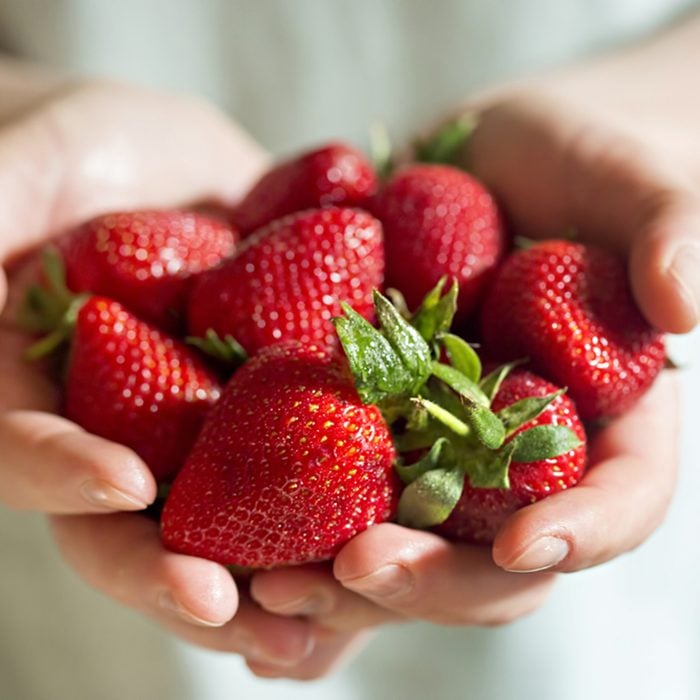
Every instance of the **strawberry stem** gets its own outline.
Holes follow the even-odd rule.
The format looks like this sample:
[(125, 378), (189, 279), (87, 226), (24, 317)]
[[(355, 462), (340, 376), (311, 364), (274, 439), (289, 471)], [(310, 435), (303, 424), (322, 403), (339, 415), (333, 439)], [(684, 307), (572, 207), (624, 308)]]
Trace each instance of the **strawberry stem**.
[(380, 180), (387, 180), (393, 172), (395, 166), (393, 158), (392, 145), (388, 130), (385, 123), (381, 121), (376, 121), (370, 124), (369, 130), (370, 154), (376, 173)]
[(451, 413), (437, 404), (429, 400), (422, 397), (412, 398), (412, 402), (424, 409), (434, 418), (447, 427), (453, 432), (462, 437), (468, 436), (471, 432), (469, 425), (459, 419)]
[(54, 352), (62, 345), (70, 339), (78, 317), (81, 308), (90, 297), (90, 294), (82, 294), (73, 297), (62, 317), (58, 325), (54, 330), (32, 345), (26, 350), (25, 355), (26, 358), (33, 361), (46, 357)]

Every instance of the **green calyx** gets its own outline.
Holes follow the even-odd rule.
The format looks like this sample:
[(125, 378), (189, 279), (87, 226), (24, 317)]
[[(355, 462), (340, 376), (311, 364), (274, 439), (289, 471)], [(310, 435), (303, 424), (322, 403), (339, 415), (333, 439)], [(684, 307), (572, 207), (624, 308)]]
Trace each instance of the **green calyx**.
[(395, 168), (393, 149), (390, 135), (385, 123), (377, 120), (370, 125), (369, 134), (370, 156), (372, 162), (376, 173), (380, 180), (387, 180), (391, 175)]
[(414, 143), (415, 159), (420, 162), (431, 163), (440, 163), (461, 166), (464, 161), (464, 154), (470, 139), (477, 125), (477, 116), (473, 113), (467, 112), (444, 125), (427, 139)]
[(208, 329), (203, 338), (189, 335), (186, 339), (187, 344), (193, 346), (210, 357), (228, 366), (238, 367), (244, 363), (248, 357), (245, 350), (232, 335), (227, 335), (222, 338), (212, 329)]
[(42, 283), (33, 285), (27, 291), (18, 316), (18, 324), (29, 332), (45, 334), (40, 340), (30, 346), (25, 354), (28, 360), (36, 360), (49, 356), (67, 343), (70, 339), (80, 310), (90, 295), (72, 293), (67, 286), (63, 261), (56, 247), (49, 246), (42, 252)]
[[(453, 283), (445, 292), (446, 282), (444, 278), (426, 296), (420, 307), (411, 315), (401, 311), (401, 296), (393, 295), (399, 301), (398, 308), (378, 292), (374, 294), (377, 328), (347, 305), (343, 305), (344, 315), (333, 320), (363, 402), (378, 405), (391, 428), (400, 457), (396, 466), (397, 472), (406, 485), (399, 502), (398, 521), (412, 527), (431, 527), (444, 522), (456, 505), (463, 491), (465, 477), (475, 488), (509, 488), (509, 469), (512, 461), (531, 462), (555, 457), (577, 448), (582, 443), (572, 430), (562, 426), (538, 426), (523, 430), (523, 426), (536, 418), (566, 390), (560, 390), (544, 397), (528, 397), (498, 411), (492, 411), (491, 405), (505, 378), (521, 361), (505, 365), (482, 377), (481, 361), (472, 345), (449, 331), (456, 308), (457, 286)], [(411, 453), (419, 453), (417, 461), (410, 463)]]

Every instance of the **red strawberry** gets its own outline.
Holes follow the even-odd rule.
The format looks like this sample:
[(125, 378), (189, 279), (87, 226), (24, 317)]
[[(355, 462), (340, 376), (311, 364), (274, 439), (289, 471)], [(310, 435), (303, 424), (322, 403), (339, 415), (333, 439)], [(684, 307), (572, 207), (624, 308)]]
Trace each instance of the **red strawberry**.
[(482, 322), (485, 347), (495, 358), (502, 359), (529, 357), (537, 371), (561, 386), (566, 386), (583, 419), (595, 419), (612, 416), (626, 411), (647, 389), (664, 366), (665, 356), (663, 336), (646, 322), (635, 303), (629, 287), (624, 263), (612, 254), (601, 249), (567, 241), (546, 241), (513, 253), (501, 268), (484, 304)]
[(377, 408), (361, 404), (345, 365), (322, 349), (292, 341), (266, 348), (236, 372), (211, 415), (167, 499), (162, 516), (162, 538), (169, 549), (225, 563), (257, 568), (331, 559), (348, 539), (370, 526), (394, 515), (396, 483), (392, 467), (395, 454), (390, 434)]
[(343, 143), (332, 143), (277, 164), (260, 179), (232, 212), (232, 221), (245, 235), (273, 220), (294, 212), (331, 205), (362, 206), (377, 189), (377, 179), (371, 164), (361, 152)]
[(333, 207), (296, 213), (274, 222), (243, 242), (235, 256), (217, 268), (201, 275), (195, 285), (189, 302), (188, 317), (190, 334), (202, 337), (212, 328), (221, 338), (231, 334), (251, 355), (263, 347), (288, 338), (334, 346), (337, 341), (331, 319), (339, 314), (341, 301), (351, 301), (359, 313), (368, 317), (372, 315), (372, 289), (382, 285), (384, 261), (381, 226), (370, 214), (357, 210)]
[(399, 170), (378, 195), (372, 210), (382, 222), (385, 234), (386, 264), (386, 286), (396, 288), (402, 292), (410, 308), (414, 309), (442, 277), (449, 274), (460, 286), (456, 322), (463, 321), (475, 306), (490, 275), (503, 254), (506, 242), (501, 216), (494, 200), (485, 187), (468, 174), (451, 166), (426, 164), (414, 164)]
[[(473, 348), (462, 339), (446, 332), (457, 291), (452, 288), (442, 297), (442, 283), (426, 297), (417, 316), (408, 321), (380, 294), (375, 295), (377, 330), (346, 306), (344, 315), (334, 321), (362, 400), (378, 404), (395, 433), (396, 446), (402, 457), (395, 468), (407, 487), (401, 492), (397, 513), (399, 522), (410, 527), (433, 528), (450, 537), (472, 541), (489, 541), (507, 516), (517, 508), (575, 484), (584, 472), (586, 452), (584, 431), (572, 401), (563, 396), (563, 391), (535, 375), (522, 371), (510, 375), (513, 365), (504, 365), (482, 378), (480, 361)], [(449, 365), (435, 359), (444, 355), (449, 359)]]
[[(511, 461), (508, 472), (510, 488), (481, 488), (472, 486), (466, 477), (461, 496), (455, 508), (445, 522), (436, 527), (436, 531), (451, 539), (473, 542), (491, 542), (507, 517), (520, 508), (575, 485), (582, 477), (586, 464), (585, 433), (573, 403), (566, 395), (558, 395), (539, 416), (519, 427), (507, 440), (506, 445), (517, 435), (536, 426), (564, 426), (570, 428), (581, 442), (580, 446), (556, 457), (528, 462)], [(491, 405), (491, 409), (497, 412), (522, 400), (532, 397), (544, 397), (557, 391), (557, 387), (529, 372), (516, 370), (505, 379)]]
[(154, 327), (139, 320), (117, 302), (101, 297), (90, 297), (77, 313), (65, 382), (65, 415), (92, 433), (128, 446), (143, 458), (158, 480), (167, 479), (178, 470), (194, 442), (206, 414), (221, 394), (217, 379), (192, 350)]
[(177, 328), (193, 276), (214, 266), (233, 253), (238, 236), (228, 225), (219, 220), (191, 212), (179, 211), (138, 211), (109, 214), (97, 217), (59, 240), (59, 248), (65, 263), (68, 287), (75, 292), (89, 292), (107, 296), (120, 302), (142, 318), (170, 330)]

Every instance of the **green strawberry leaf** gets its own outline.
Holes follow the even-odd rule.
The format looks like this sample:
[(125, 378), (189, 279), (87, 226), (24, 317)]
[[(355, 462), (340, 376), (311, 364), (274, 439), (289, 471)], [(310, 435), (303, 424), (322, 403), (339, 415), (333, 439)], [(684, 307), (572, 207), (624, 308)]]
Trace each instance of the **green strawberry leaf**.
[(447, 281), (447, 277), (442, 277), (437, 284), (424, 298), (421, 305), (413, 316), (411, 323), (420, 333), (427, 343), (433, 343), (438, 335), (448, 331), (452, 323), (457, 306), (458, 285), (455, 279), (447, 292), (443, 295), (443, 289)]
[(499, 419), (489, 408), (479, 404), (465, 397), (461, 398), (467, 412), (467, 422), (480, 442), (489, 449), (494, 450), (500, 448), (503, 444), (506, 436), (505, 429), (502, 423)]
[(510, 443), (515, 446), (512, 457), (514, 461), (526, 463), (557, 457), (581, 446), (582, 442), (570, 428), (563, 426), (544, 425), (531, 428), (517, 435)]
[(530, 397), (523, 399), (503, 408), (496, 414), (503, 424), (506, 430), (506, 436), (510, 435), (526, 423), (538, 417), (556, 398), (565, 393), (566, 389), (561, 389), (543, 397)]
[(499, 450), (491, 451), (482, 451), (473, 453), (468, 458), (464, 458), (460, 466), (467, 473), (471, 486), (475, 488), (493, 488), (506, 489), (510, 488), (509, 469), (515, 448), (512, 442), (504, 445)]
[(477, 385), (453, 367), (437, 362), (433, 362), (432, 368), (434, 376), (441, 380), (459, 394), (464, 410), (465, 420), (481, 443), (492, 449), (497, 449), (502, 445), (505, 439), (505, 428), (497, 416), (490, 410), (488, 400)]
[(446, 384), (461, 396), (472, 402), (488, 408), (490, 402), (487, 396), (478, 385), (463, 373), (456, 368), (439, 362), (433, 362), (431, 368), (433, 376), (439, 379)]
[(397, 464), (395, 468), (402, 481), (406, 484), (412, 483), (426, 472), (440, 467), (452, 466), (453, 464), (450, 453), (450, 442), (444, 437), (435, 441), (429, 452), (416, 462), (410, 465)]
[(26, 331), (48, 333), (54, 331), (63, 324), (63, 319), (76, 295), (69, 290), (67, 286), (64, 263), (61, 254), (55, 246), (49, 245), (42, 250), (41, 257), (42, 281), (29, 287), (18, 313), (17, 322)]
[(387, 338), (344, 301), (341, 305), (345, 315), (332, 319), (344, 350), (354, 377), (356, 388), (364, 404), (376, 404), (390, 400), (398, 395), (410, 393), (415, 383), (415, 379), (404, 364), (402, 356), (398, 354)]
[(430, 347), (420, 334), (381, 293), (375, 290), (373, 295), (376, 314), (380, 329), (400, 359), (412, 382), (409, 388), (409, 393), (416, 394), (431, 374), (432, 361)]
[(444, 522), (449, 516), (459, 501), (464, 485), (464, 474), (458, 469), (437, 469), (425, 472), (403, 490), (398, 505), (398, 522), (403, 525), (415, 528), (428, 528)]
[(411, 431), (407, 431), (403, 433), (393, 435), (394, 444), (398, 452), (402, 453), (431, 448), (441, 436), (439, 431), (428, 428), (427, 430)]
[(28, 288), (17, 316), (17, 322), (22, 329), (32, 333), (37, 332), (45, 333), (55, 329), (60, 322), (61, 317), (65, 312), (65, 307), (62, 301), (54, 296), (40, 285), (34, 284)]
[(489, 405), (497, 394), (504, 380), (514, 368), (524, 363), (526, 360), (522, 359), (509, 363), (505, 364), (497, 368), (490, 373), (479, 382), (479, 386), (487, 398)]
[(442, 127), (429, 139), (425, 141), (414, 143), (415, 159), (421, 162), (454, 164), (459, 161), (460, 156), (476, 126), (476, 117), (470, 113), (466, 113)]
[(237, 366), (243, 363), (248, 357), (245, 350), (232, 335), (226, 335), (223, 339), (217, 334), (215, 330), (210, 328), (206, 332), (204, 338), (189, 336), (186, 339), (186, 343), (197, 348), (209, 356), (225, 363)]
[(391, 287), (384, 290), (386, 296), (404, 319), (411, 321), (412, 315), (409, 309), (405, 298), (403, 294), (400, 290)]
[(57, 325), (52, 331), (33, 344), (25, 351), (24, 355), (28, 360), (33, 361), (48, 357), (71, 340), (73, 333), (81, 308), (90, 297), (86, 292), (85, 294), (74, 295), (64, 312)]
[(444, 333), (440, 339), (446, 350), (452, 366), (475, 384), (479, 382), (482, 369), (480, 358), (472, 346), (460, 337), (449, 333)]
[(423, 387), (420, 395), (437, 404), (462, 421), (466, 421), (468, 417), (461, 395), (455, 392), (450, 386), (434, 377)]

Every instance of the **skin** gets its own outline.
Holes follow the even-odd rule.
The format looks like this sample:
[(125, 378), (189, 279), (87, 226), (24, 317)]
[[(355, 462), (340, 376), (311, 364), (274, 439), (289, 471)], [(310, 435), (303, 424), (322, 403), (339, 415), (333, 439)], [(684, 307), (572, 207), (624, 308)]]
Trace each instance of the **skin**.
[[(53, 77), (39, 76), (31, 88), (16, 80), (0, 115), (0, 185), (10, 208), (0, 223), (0, 254), (10, 281), (0, 276), (0, 299), (8, 298), (0, 323), (0, 450), (0, 493), (7, 506), (48, 513), (61, 552), (82, 578), (112, 598), (149, 616), (180, 637), (200, 646), (242, 654), (253, 672), (262, 677), (318, 678), (360, 650), (376, 626), (413, 618), (454, 625), (495, 625), (510, 622), (543, 604), (558, 572), (574, 572), (606, 561), (640, 545), (662, 520), (674, 490), (677, 465), (677, 395), (673, 373), (664, 373), (634, 410), (598, 432), (591, 442), (591, 469), (578, 487), (521, 510), (507, 521), (491, 549), (449, 543), (433, 534), (385, 523), (355, 537), (332, 563), (261, 573), (237, 584), (223, 566), (163, 550), (155, 524), (136, 513), (155, 498), (155, 485), (145, 465), (129, 449), (92, 436), (54, 414), (58, 403), (53, 385), (21, 358), (27, 341), (14, 327), (13, 314), (27, 275), (19, 256), (57, 232), (105, 210), (174, 205), (205, 200), (226, 204), (235, 201), (266, 165), (267, 155), (212, 108), (191, 100), (109, 84), (63, 85)], [(700, 103), (684, 87), (700, 42), (700, 21), (693, 20), (652, 43), (529, 84), (504, 88), (469, 102), (481, 119), (465, 161), (496, 192), (520, 233), (534, 237), (556, 235), (573, 226), (584, 240), (604, 241), (629, 254), (631, 283), (644, 314), (664, 331), (685, 332), (697, 324), (700, 292), (691, 285), (700, 260), (683, 253), (692, 266), (681, 270), (674, 255), (683, 247), (696, 252), (700, 243), (700, 207), (697, 188), (700, 154), (679, 145), (699, 143)], [(668, 99), (650, 101), (650, 64)], [(15, 73), (12, 65), (0, 69), (0, 88)], [(166, 118), (170, 127), (166, 136), (157, 127)], [(545, 536), (545, 549), (532, 549)]]

